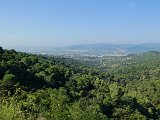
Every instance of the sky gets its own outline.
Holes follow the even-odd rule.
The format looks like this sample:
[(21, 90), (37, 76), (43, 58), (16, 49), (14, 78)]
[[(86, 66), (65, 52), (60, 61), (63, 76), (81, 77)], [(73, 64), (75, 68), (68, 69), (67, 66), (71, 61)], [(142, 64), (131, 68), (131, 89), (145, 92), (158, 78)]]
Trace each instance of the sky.
[(160, 0), (0, 0), (0, 46), (15, 46), (20, 47), (25, 46), (50, 47), (55, 47), (75, 45), (82, 44), (105, 43), (121, 43), (119, 44), (128, 43), (160, 43)]

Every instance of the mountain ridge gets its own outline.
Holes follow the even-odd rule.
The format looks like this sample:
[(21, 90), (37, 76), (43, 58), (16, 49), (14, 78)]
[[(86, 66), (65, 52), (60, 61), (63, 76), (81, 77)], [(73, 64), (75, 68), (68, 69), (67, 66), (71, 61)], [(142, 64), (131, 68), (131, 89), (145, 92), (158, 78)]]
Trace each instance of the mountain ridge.
[(85, 54), (83, 53), (88, 54), (86, 53), (91, 54), (97, 54), (114, 55), (123, 55), (134, 54), (138, 54), (151, 51), (160, 51), (160, 43), (151, 43), (135, 44), (113, 44), (103, 43), (99, 43), (97, 44), (91, 44), (77, 45), (65, 47), (58, 48), (57, 50), (58, 52), (62, 52), (62, 51), (67, 54), (68, 52), (70, 53)]
[(132, 44), (120, 44), (102, 43), (98, 43), (94, 44), (91, 44), (75, 45), (63, 47), (59, 47), (55, 48), (51, 47), (32, 47), (14, 48), (18, 51), (32, 53), (37, 54), (41, 54), (58, 55), (68, 55), (66, 56), (72, 55), (70, 56), (74, 55), (78, 56), (95, 55), (113, 56), (120, 55), (125, 56), (131, 54), (140, 54), (145, 52), (154, 51), (160, 51), (160, 43), (150, 43)]

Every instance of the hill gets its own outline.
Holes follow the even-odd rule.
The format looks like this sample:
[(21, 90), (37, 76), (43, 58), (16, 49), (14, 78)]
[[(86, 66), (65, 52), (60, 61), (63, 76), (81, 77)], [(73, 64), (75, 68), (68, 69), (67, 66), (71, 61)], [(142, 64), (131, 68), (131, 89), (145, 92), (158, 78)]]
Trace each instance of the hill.
[(140, 54), (145, 52), (154, 51), (160, 51), (160, 44), (158, 43), (152, 43), (134, 44), (113, 44), (99, 43), (97, 44), (91, 44), (77, 45), (65, 47), (52, 48), (52, 47), (32, 47), (33, 48), (27, 47), (17, 47), (16, 50), (30, 53), (35, 54), (51, 55), (64, 56), (72, 57), (79, 56), (97, 56), (95, 57), (104, 56), (125, 56), (131, 54)]
[(139, 54), (144, 52), (153, 51), (160, 51), (160, 44), (155, 44), (151, 43), (141, 44), (108, 44), (102, 43), (104, 44), (96, 44), (80, 45), (67, 47), (59, 49), (58, 48), (59, 52), (61, 51), (66, 52), (66, 54), (70, 52), (71, 53), (77, 54), (76, 53), (81, 55), (90, 54), (94, 55), (94, 54), (98, 55), (113, 56), (118, 55), (116, 56), (120, 55), (118, 56), (124, 56), (130, 54)]
[[(96, 120), (103, 119), (101, 120), (114, 119), (127, 119), (131, 120), (140, 119), (160, 119), (160, 68), (159, 70), (160, 62), (160, 55), (156, 52), (151, 52), (148, 54), (141, 54), (130, 60), (130, 64), (125, 65), (121, 64), (115, 68), (108, 68), (103, 71), (99, 68), (96, 68), (84, 66), (82, 62), (79, 62), (72, 59), (31, 54), (18, 52), (14, 50), (3, 50), (0, 46), (0, 120), (20, 120), (24, 119), (33, 120), (40, 120), (38, 119), (48, 120), (52, 119), (59, 120)], [(148, 55), (152, 55), (152, 59), (148, 59)], [(141, 62), (145, 60), (145, 64)]]

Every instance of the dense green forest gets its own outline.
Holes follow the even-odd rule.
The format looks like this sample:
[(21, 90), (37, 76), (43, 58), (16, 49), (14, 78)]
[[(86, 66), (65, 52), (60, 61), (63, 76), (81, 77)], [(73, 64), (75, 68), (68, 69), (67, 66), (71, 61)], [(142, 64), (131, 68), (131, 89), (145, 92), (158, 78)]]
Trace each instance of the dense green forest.
[(131, 55), (124, 57), (114, 57), (100, 60), (104, 62), (90, 65), (84, 61), (79, 61), (71, 59), (58, 57), (46, 56), (17, 52), (14, 50), (5, 50), (0, 47), (0, 120), (103, 120), (114, 119), (137, 120), (160, 119), (160, 52), (151, 52), (138, 55)]

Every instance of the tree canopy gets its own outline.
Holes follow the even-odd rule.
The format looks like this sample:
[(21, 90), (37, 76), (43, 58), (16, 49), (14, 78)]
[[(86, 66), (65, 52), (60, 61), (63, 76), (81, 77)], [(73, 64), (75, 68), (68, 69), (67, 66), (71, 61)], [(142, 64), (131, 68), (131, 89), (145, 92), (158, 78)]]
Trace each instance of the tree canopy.
[(77, 61), (72, 59), (50, 56), (36, 55), (18, 52), (14, 50), (3, 50), (0, 46), (0, 119), (5, 120), (20, 120), (24, 119), (33, 120), (33, 119), (38, 120), (40, 119), (45, 120), (97, 120), (120, 119), (132, 120), (139, 119), (160, 119), (160, 68), (159, 70), (160, 62), (160, 53), (153, 53), (138, 55), (129, 60), (125, 58), (127, 65), (122, 62), (118, 62), (118, 66), (113, 66), (117, 60), (106, 63), (109, 65), (104, 69), (100, 63), (98, 68), (94, 66), (98, 64), (88, 65), (83, 61)]

